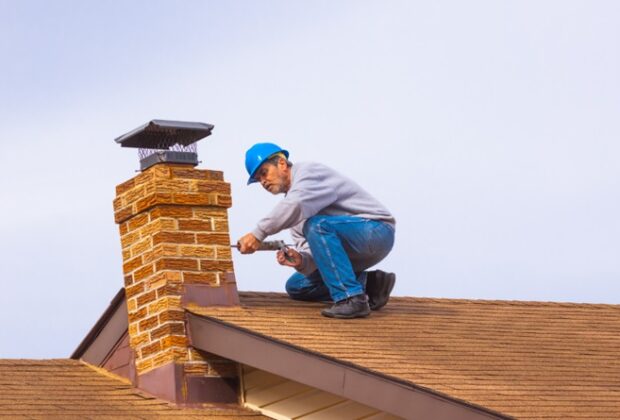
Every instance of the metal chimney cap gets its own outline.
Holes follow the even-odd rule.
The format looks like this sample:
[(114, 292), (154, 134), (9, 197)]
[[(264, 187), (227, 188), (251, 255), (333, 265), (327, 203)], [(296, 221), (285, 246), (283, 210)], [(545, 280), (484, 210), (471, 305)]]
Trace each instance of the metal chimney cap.
[(168, 150), (172, 145), (179, 144), (185, 146), (196, 142), (201, 139), (210, 135), (214, 127), (213, 125), (199, 122), (187, 122), (155, 119), (115, 139), (122, 147), (126, 147)]

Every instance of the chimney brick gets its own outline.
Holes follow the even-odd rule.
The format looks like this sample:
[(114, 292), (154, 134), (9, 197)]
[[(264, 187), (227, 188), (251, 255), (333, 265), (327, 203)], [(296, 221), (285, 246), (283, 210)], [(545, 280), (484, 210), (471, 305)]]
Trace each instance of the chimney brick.
[[(119, 224), (123, 257), (123, 270), (128, 311), (130, 344), (133, 350), (138, 378), (172, 362), (185, 375), (235, 377), (237, 368), (235, 363), (194, 349), (189, 347), (183, 305), (201, 300), (196, 294), (208, 294), (216, 289), (227, 289), (218, 295), (222, 305), (236, 305), (238, 301), (231, 251), (227, 210), (232, 204), (230, 185), (224, 181), (222, 172), (195, 169), (182, 164), (156, 164), (116, 187), (117, 196), (114, 200), (115, 221)], [(191, 293), (185, 287), (191, 284)]]

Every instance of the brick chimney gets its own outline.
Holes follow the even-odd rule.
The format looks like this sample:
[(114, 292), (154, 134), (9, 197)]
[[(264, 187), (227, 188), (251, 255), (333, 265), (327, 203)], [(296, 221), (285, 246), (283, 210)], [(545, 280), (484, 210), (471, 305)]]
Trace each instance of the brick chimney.
[(119, 225), (122, 247), (124, 279), (129, 321), (128, 333), (135, 360), (136, 386), (154, 395), (179, 404), (188, 404), (204, 402), (237, 402), (237, 367), (235, 363), (191, 348), (188, 343), (184, 306), (191, 303), (202, 305), (239, 305), (231, 253), (227, 211), (231, 204), (230, 185), (223, 180), (223, 173), (218, 171), (193, 169), (194, 163), (176, 163), (163, 160), (147, 167), (137, 176), (117, 186), (114, 204), (115, 220)]

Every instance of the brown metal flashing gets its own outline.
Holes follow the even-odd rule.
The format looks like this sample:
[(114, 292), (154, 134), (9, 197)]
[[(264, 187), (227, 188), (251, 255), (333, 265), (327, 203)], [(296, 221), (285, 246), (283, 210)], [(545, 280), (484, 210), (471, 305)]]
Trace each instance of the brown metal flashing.
[(187, 384), (187, 403), (191, 404), (208, 402), (211, 403), (239, 403), (239, 397), (238, 390), (240, 389), (239, 378), (233, 378), (207, 377), (199, 376), (186, 376)]
[(231, 378), (188, 376), (184, 373), (183, 364), (169, 363), (138, 376), (138, 388), (156, 397), (184, 406), (200, 405), (206, 403), (239, 403), (238, 393), (239, 385), (238, 378)]
[(172, 362), (152, 370), (142, 375), (139, 375), (137, 381), (137, 387), (142, 390), (147, 392), (152, 395), (168, 401), (179, 402), (183, 400), (182, 390), (183, 366), (173, 363)]
[[(239, 297), (235, 282), (231, 282), (218, 287), (214, 287), (206, 285), (200, 285), (190, 284), (184, 285), (184, 292), (182, 296), (182, 304), (185, 305), (193, 304), (206, 307), (209, 306), (230, 306), (239, 305)], [(232, 275), (232, 281), (234, 281), (234, 275)], [(227, 280), (231, 278), (228, 274)]]
[(210, 317), (187, 313), (190, 343), (195, 347), (257, 368), (361, 403), (404, 418), (427, 418), (452, 420), (457, 418), (462, 420), (505, 419), (510, 417), (454, 399), (445, 395), (360, 368), (356, 366), (296, 347)]
[(128, 327), (127, 307), (125, 297), (125, 291), (122, 287), (111, 301), (108, 307), (96, 323), (69, 358), (74, 359), (81, 359), (93, 365), (100, 366), (113, 349), (122, 338)]

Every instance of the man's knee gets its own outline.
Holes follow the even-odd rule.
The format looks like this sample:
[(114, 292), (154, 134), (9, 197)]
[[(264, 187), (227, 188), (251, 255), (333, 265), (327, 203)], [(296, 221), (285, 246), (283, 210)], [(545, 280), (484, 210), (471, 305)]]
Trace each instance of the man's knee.
[(294, 283), (291, 282), (291, 279), (289, 279), (286, 283), (285, 288), (287, 293), (290, 297), (294, 299), (296, 295), (297, 295), (299, 290)]
[(297, 300), (308, 301), (317, 301), (330, 300), (329, 292), (321, 279), (319, 274), (316, 272), (308, 276), (306, 276), (300, 273), (293, 274), (287, 281), (285, 287), (286, 291), (290, 298)]
[(304, 280), (304, 276), (299, 273), (295, 273), (286, 281), (285, 287), (287, 294), (293, 299), (299, 299), (303, 296), (304, 288), (300, 283)]

